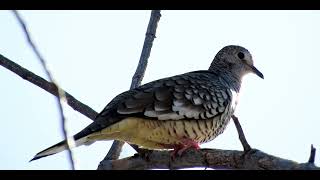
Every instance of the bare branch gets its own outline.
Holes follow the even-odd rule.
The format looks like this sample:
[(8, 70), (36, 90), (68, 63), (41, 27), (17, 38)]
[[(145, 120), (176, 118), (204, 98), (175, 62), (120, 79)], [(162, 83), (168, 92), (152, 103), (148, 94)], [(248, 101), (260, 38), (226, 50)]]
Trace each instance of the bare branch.
[(131, 170), (154, 169), (180, 169), (184, 168), (205, 167), (216, 169), (239, 169), (262, 170), (296, 170), (300, 169), (309, 170), (320, 170), (320, 168), (315, 166), (308, 166), (307, 164), (299, 163), (289, 160), (284, 159), (267, 154), (261, 151), (256, 149), (252, 149), (245, 153), (241, 151), (231, 150), (209, 149), (202, 149), (197, 151), (192, 149), (186, 151), (182, 156), (177, 158), (173, 162), (168, 151), (153, 151), (153, 153), (149, 155), (149, 159), (147, 161), (139, 156), (134, 156), (118, 160), (109, 161), (105, 161), (101, 163), (101, 169), (108, 170)]
[(308, 162), (309, 163), (314, 164), (315, 160), (316, 150), (317, 149), (312, 146), (314, 145), (311, 145), (311, 149), (310, 156)]
[[(110, 160), (114, 160), (118, 159), (121, 153), (122, 148), (124, 144), (124, 142), (122, 141), (114, 140), (112, 145), (109, 151), (103, 160), (103, 161)], [(98, 168), (99, 170), (99, 165)]]
[(72, 152), (70, 148), (75, 146), (75, 142), (73, 136), (69, 136), (69, 134), (66, 125), (66, 120), (63, 109), (62, 102), (67, 100), (63, 90), (61, 90), (54, 79), (50, 70), (46, 63), (46, 62), (33, 42), (29, 34), (28, 30), (24, 21), (16, 10), (13, 10), (13, 13), (17, 19), (20, 24), (20, 25), (24, 32), (28, 42), (34, 52), (38, 58), (47, 76), (52, 83), (56, 85), (58, 91), (57, 104), (61, 119), (62, 125), (62, 130), (64, 137), (67, 141), (66, 141), (69, 160), (71, 165), (71, 167), (74, 171), (75, 167), (74, 158)]
[[(133, 77), (132, 78), (132, 82), (130, 88), (131, 89), (138, 87), (141, 83), (145, 73), (148, 62), (148, 59), (150, 55), (151, 51), (151, 50), (156, 33), (157, 26), (161, 16), (160, 11), (161, 10), (152, 10), (147, 30), (143, 47), (138, 65), (135, 73)], [(103, 161), (106, 160), (114, 160), (119, 158), (124, 142), (122, 142), (115, 140), (112, 145), (107, 155), (104, 159)], [(140, 151), (138, 147), (138, 146), (130, 144), (138, 153)]]
[(232, 115), (232, 118), (236, 127), (239, 137), (240, 140), (245, 152), (247, 152), (251, 150), (251, 148), (246, 139), (243, 131), (238, 119), (235, 115)]
[[(58, 97), (58, 91), (56, 85), (50, 82), (19, 65), (0, 54), (0, 65), (11, 71), (16, 74), (22, 78), (39, 87), (51, 94), (57, 97)], [(67, 101), (68, 105), (71, 107), (75, 110), (92, 120), (94, 120), (98, 113), (88, 106), (84, 104), (65, 91), (64, 91)]]
[(143, 47), (138, 65), (135, 73), (132, 79), (131, 87), (129, 88), (132, 89), (138, 87), (141, 83), (145, 73), (148, 62), (148, 58), (150, 57), (151, 50), (156, 33), (157, 26), (161, 16), (160, 11), (161, 10), (152, 10), (147, 30)]

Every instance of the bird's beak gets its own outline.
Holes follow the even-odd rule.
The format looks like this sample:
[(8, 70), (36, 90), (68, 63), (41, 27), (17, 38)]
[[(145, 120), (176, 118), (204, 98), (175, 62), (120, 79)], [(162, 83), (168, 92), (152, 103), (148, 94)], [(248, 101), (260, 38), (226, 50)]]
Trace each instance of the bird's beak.
[(264, 79), (264, 77), (262, 73), (255, 67), (253, 65), (251, 66), (250, 66), (252, 70), (252, 72), (261, 78)]

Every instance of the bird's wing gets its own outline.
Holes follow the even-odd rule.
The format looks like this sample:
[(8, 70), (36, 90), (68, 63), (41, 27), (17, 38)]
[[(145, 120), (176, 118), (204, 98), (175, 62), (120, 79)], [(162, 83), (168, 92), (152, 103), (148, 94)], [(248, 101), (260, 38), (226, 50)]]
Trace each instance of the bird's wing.
[(232, 94), (229, 89), (223, 88), (220, 82), (212, 79), (216, 79), (216, 75), (206, 71), (197, 71), (163, 79), (146, 84), (137, 89), (132, 94), (126, 95), (117, 106), (116, 111), (119, 115), (126, 116), (135, 116), (152, 119), (165, 120), (194, 119), (207, 119), (218, 115), (225, 111), (225, 109), (231, 101)]

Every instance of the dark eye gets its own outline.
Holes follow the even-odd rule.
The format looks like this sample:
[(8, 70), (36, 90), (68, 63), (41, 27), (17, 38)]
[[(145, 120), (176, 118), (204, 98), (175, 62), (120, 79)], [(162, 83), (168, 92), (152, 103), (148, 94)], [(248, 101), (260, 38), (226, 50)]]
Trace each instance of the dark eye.
[(243, 54), (245, 53), (240, 52), (236, 55), (242, 60), (243, 59), (245, 55)]

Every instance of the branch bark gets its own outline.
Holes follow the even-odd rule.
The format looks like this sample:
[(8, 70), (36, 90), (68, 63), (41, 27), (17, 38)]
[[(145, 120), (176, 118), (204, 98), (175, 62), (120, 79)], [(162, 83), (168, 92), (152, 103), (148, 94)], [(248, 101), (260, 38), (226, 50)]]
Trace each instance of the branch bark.
[[(161, 16), (160, 11), (161, 10), (152, 10), (147, 30), (143, 47), (138, 65), (134, 75), (133, 75), (131, 84), (130, 89), (133, 89), (139, 86), (140, 86), (141, 83), (145, 73), (148, 62), (148, 59), (150, 55), (151, 51), (151, 50), (156, 33), (157, 26)], [(112, 145), (108, 153), (104, 159), (103, 160), (103, 161), (110, 160), (114, 160), (119, 158), (124, 142), (119, 141), (115, 140)], [(137, 152), (140, 152), (138, 146), (130, 144)]]
[(284, 159), (267, 154), (261, 151), (256, 149), (252, 149), (245, 153), (243, 151), (231, 150), (209, 149), (202, 149), (197, 151), (192, 149), (185, 152), (181, 157), (177, 157), (173, 162), (168, 151), (153, 151), (148, 157), (148, 161), (138, 155), (118, 160), (109, 161), (105, 161), (100, 163), (100, 169), (107, 170), (132, 170), (155, 169), (178, 169), (200, 167), (218, 169), (227, 169), (260, 170), (320, 170), (320, 168), (313, 165), (309, 163), (299, 163), (289, 160)]

